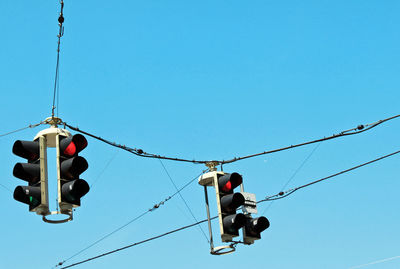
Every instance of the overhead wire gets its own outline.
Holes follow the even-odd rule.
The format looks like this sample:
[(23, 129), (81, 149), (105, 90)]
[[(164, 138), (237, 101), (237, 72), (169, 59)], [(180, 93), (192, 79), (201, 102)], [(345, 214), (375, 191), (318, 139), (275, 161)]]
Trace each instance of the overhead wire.
[[(73, 267), (99, 258), (130, 248), (150, 241), (161, 238), (167, 235), (175, 233), (192, 227), (208, 221), (208, 219), (204, 219), (195, 223), (175, 229), (153, 237), (140, 241), (131, 244), (114, 250), (110, 251), (104, 253), (75, 263), (64, 267), (59, 268), (64, 269)], [(210, 219), (211, 220), (215, 219), (219, 216), (215, 216)]]
[(328, 176), (308, 183), (292, 189), (290, 189), (286, 191), (282, 191), (277, 194), (265, 197), (266, 198), (257, 202), (258, 203), (269, 201), (272, 201), (284, 198), (290, 195), (299, 190), (310, 186), (315, 184), (326, 180), (337, 176), (351, 171), (376, 162), (400, 153), (400, 150), (377, 158), (372, 160), (353, 167)]
[(111, 163), (115, 158), (119, 152), (120, 151), (116, 151), (114, 154), (108, 161), (104, 167), (95, 179), (90, 186), (91, 190), (93, 188), (94, 184), (98, 181), (105, 171), (109, 166)]
[(220, 162), (225, 164), (245, 159), (250, 158), (256, 157), (262, 155), (269, 154), (294, 148), (319, 142), (325, 141), (337, 138), (339, 137), (353, 135), (362, 133), (375, 127), (387, 121), (400, 117), (400, 114), (372, 123), (363, 125), (362, 124), (357, 126), (357, 127), (347, 130), (341, 132), (337, 134), (334, 134), (331, 136), (326, 137), (307, 142), (297, 144), (285, 147), (263, 152), (245, 156), (241, 157), (234, 158), (230, 160), (224, 161)]
[(180, 188), (176, 190), (176, 192), (169, 196), (165, 198), (165, 199), (154, 205), (149, 209), (140, 214), (121, 226), (107, 234), (102, 237), (86, 247), (80, 250), (66, 259), (62, 261), (61, 261), (53, 268), (61, 266), (66, 262), (77, 256), (90, 248), (104, 240), (119, 231), (141, 218), (150, 212), (154, 211), (178, 194), (184, 189), (197, 179), (198, 177), (207, 171), (209, 170), (207, 169), (205, 170), (204, 170), (198, 175), (190, 180), (184, 185)]
[(2, 137), (15, 133), (22, 131), (29, 128), (34, 128), (40, 125), (46, 123), (42, 121), (36, 124), (31, 125), (33, 124), (31, 124), (25, 127), (12, 131), (2, 134), (0, 134), (0, 137)]
[(64, 26), (63, 28), (64, 19), (63, 12), (64, 4), (63, 0), (61, 0), (60, 3), (60, 14), (58, 19), (59, 25), (59, 34), (57, 35), (58, 39), (57, 50), (56, 67), (55, 78), (53, 94), (52, 111), (52, 119), (54, 116), (54, 111), (56, 107), (55, 105), (56, 99), (57, 96), (57, 116), (58, 114), (58, 96), (59, 86), (58, 82), (59, 78), (59, 69), (60, 55), (61, 37), (63, 36), (64, 32)]
[[(321, 145), (321, 141), (320, 143), (318, 143), (308, 155), (303, 161), (300, 165), (295, 171), (292, 175), (283, 186), (281, 189), (281, 192), (285, 189), (298, 173), (303, 167), (305, 164), (319, 147)], [(272, 205), (274, 201), (271, 201), (268, 205), (264, 210), (262, 214), (263, 216), (267, 210), (269, 210)]]
[(6, 190), (12, 193), (12, 190), (11, 190), (6, 186), (1, 183), (0, 182), (0, 186)]
[(400, 256), (396, 256), (392, 257), (384, 259), (379, 260), (365, 264), (360, 265), (351, 267), (348, 269), (353, 269), (365, 267), (367, 266), (381, 263), (393, 260), (398, 259), (400, 258)]
[[(400, 153), (400, 150), (380, 157), (353, 167), (334, 174), (311, 182), (285, 192), (281, 192), (275, 195), (269, 196), (262, 200), (257, 202), (258, 203), (280, 199), (286, 197), (299, 189), (304, 188), (325, 180), (348, 172), (370, 164), (376, 162), (394, 155)], [(61, 268), (64, 269), (79, 265), (80, 264), (88, 262), (92, 260), (112, 254), (140, 244), (154, 240), (176, 232), (189, 228), (204, 222), (209, 221), (206, 219), (168, 232), (134, 243), (102, 254), (101, 254), (81, 261)], [(217, 218), (218, 216), (213, 217), (209, 219), (211, 220)]]
[(368, 124), (362, 125), (358, 125), (357, 127), (340, 132), (340, 133), (314, 140), (297, 144), (292, 145), (280, 148), (240, 157), (236, 157), (232, 159), (226, 160), (191, 160), (182, 158), (163, 156), (151, 153), (147, 153), (141, 149), (133, 148), (110, 141), (82, 130), (77, 127), (74, 127), (64, 122), (62, 124), (67, 127), (73, 130), (87, 135), (110, 145), (116, 147), (120, 148), (140, 157), (152, 158), (161, 159), (184, 162), (188, 162), (198, 164), (207, 164), (211, 162), (215, 163), (216, 165), (221, 164), (227, 164), (246, 159), (277, 152), (295, 148), (311, 144), (333, 139), (345, 136), (353, 135), (362, 133), (375, 127), (387, 121), (400, 117), (400, 114)]
[[(197, 222), (198, 221), (193, 212), (182, 195), (180, 191), (178, 191), (178, 189), (174, 181), (170, 175), (163, 162), (159, 158), (159, 161), (167, 175), (175, 189), (178, 193), (181, 199), (194, 220), (195, 221)], [(198, 227), (203, 235), (209, 244), (209, 242), (210, 242), (201, 225), (198, 225)]]

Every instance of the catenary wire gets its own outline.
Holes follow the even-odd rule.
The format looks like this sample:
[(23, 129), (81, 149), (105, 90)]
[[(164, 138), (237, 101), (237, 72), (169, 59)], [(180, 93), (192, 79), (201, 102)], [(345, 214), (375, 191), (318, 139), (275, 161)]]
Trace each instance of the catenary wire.
[(178, 194), (184, 189), (197, 179), (199, 176), (208, 171), (208, 169), (204, 170), (200, 173), (200, 174), (193, 178), (184, 185), (179, 189), (175, 190), (177, 191), (160, 202), (156, 204), (151, 208), (145, 211), (139, 215), (135, 217), (123, 225), (102, 237), (88, 246), (79, 251), (72, 255), (68, 258), (62, 261), (61, 261), (56, 265), (53, 268), (61, 266), (66, 262), (77, 256), (95, 245), (99, 243), (107, 238), (112, 235), (136, 221), (150, 212), (151, 212), (157, 209)]
[[(132, 247), (151, 241), (165, 236), (171, 234), (181, 231), (208, 221), (208, 219), (204, 219), (204, 220), (185, 226), (178, 228), (162, 234), (143, 240), (114, 250), (107, 252), (104, 253), (81, 261), (61, 268), (62, 269), (70, 268), (78, 265), (84, 263), (112, 254)], [(211, 220), (215, 219), (219, 216), (215, 216), (211, 218), (209, 219)]]
[[(278, 194), (272, 196), (266, 197), (266, 199), (256, 202), (258, 203), (279, 199), (287, 196), (299, 189), (315, 184), (322, 181), (336, 176), (356, 169), (394, 155), (400, 153), (400, 150), (386, 155), (370, 161), (353, 167), (342, 171), (338, 173), (329, 176), (309, 183), (288, 191), (286, 195), (281, 192)], [(204, 222), (209, 221), (206, 219), (196, 223), (176, 229), (157, 236), (153, 237), (128, 245), (124, 247), (120, 248), (101, 254), (79, 262), (69, 265), (60, 269), (65, 269), (84, 263), (88, 262), (95, 259), (115, 253), (137, 245), (157, 239), (162, 237), (194, 226)], [(216, 216), (210, 219), (212, 220), (218, 217)], [(274, 197), (282, 196), (278, 198), (274, 198)]]
[(363, 125), (359, 125), (355, 128), (343, 131), (337, 134), (333, 134), (332, 136), (326, 137), (319, 139), (311, 141), (293, 145), (281, 148), (254, 154), (241, 157), (234, 158), (230, 160), (225, 161), (221, 161), (221, 163), (225, 163), (224, 164), (258, 156), (277, 152), (298, 147), (315, 143), (333, 139), (339, 137), (353, 135), (357, 134), (362, 133), (375, 127), (387, 121), (400, 117), (400, 114), (369, 124)]
[(119, 152), (120, 151), (116, 151), (112, 157), (111, 157), (102, 170), (98, 175), (96, 178), (90, 186), (91, 190), (92, 189), (94, 185), (100, 178), (106, 170), (111, 163), (115, 158)]
[(207, 161), (202, 161), (190, 160), (178, 158), (162, 156), (154, 154), (147, 153), (145, 152), (141, 149), (133, 148), (113, 142), (110, 141), (82, 130), (76, 127), (74, 127), (64, 122), (63, 124), (70, 129), (81, 133), (89, 136), (105, 143), (110, 145), (124, 150), (141, 157), (146, 157), (150, 158), (163, 159), (175, 161), (189, 162), (194, 163), (200, 163), (204, 164), (209, 162)]
[(0, 183), (0, 186), (4, 188), (6, 190), (12, 193), (12, 191), (6, 186)]
[[(292, 175), (283, 186), (281, 189), (281, 193), (284, 190), (297, 174), (302, 168), (305, 164), (319, 147), (321, 144), (321, 142), (317, 144), (309, 154), (303, 161), (301, 164), (295, 171)], [(262, 214), (260, 215), (264, 215), (266, 211), (268, 211), (274, 202), (275, 201), (271, 201), (268, 205), (264, 210)]]
[[(195, 222), (197, 222), (198, 221), (193, 212), (182, 195), (181, 192), (179, 192), (177, 187), (174, 181), (170, 175), (170, 174), (166, 168), (162, 160), (158, 159), (163, 168), (171, 182), (175, 189), (178, 193), (181, 199), (184, 203), (187, 209), (191, 215)], [(209, 242), (210, 242), (201, 225), (198, 225), (198, 227), (203, 235), (209, 244)]]
[(220, 164), (225, 164), (232, 163), (237, 161), (277, 152), (315, 143), (333, 139), (344, 136), (359, 134), (371, 129), (387, 121), (400, 117), (400, 114), (399, 114), (376, 122), (364, 125), (359, 125), (355, 128), (343, 131), (337, 134), (333, 134), (332, 136), (325, 137), (318, 139), (289, 146), (267, 151), (262, 152), (250, 155), (240, 157), (236, 157), (232, 159), (228, 160), (192, 160), (180, 158), (164, 156), (159, 155), (145, 152), (141, 149), (133, 148), (113, 142), (87, 132), (63, 122), (64, 126), (65, 126), (73, 130), (84, 134), (108, 144), (112, 146), (120, 148), (141, 157), (161, 159), (176, 161), (187, 162), (198, 164), (205, 164), (213, 162), (217, 165)]
[(0, 135), (0, 137), (6, 136), (14, 133), (22, 131), (29, 128), (34, 128), (42, 124), (44, 124), (44, 122), (39, 122), (41, 123), (33, 124), (33, 125), (31, 124), (25, 127), (12, 131), (5, 133)]
[[(57, 54), (56, 67), (55, 78), (53, 94), (52, 111), (52, 117), (54, 117), (55, 104), (56, 100), (56, 95), (58, 98), (57, 88), (58, 90), (59, 71), (60, 53), (61, 39), (62, 35), (63, 37), (64, 29), (63, 25), (64, 19), (63, 12), (64, 4), (63, 0), (61, 0), (60, 3), (61, 7), (60, 8), (60, 14), (58, 19), (59, 25), (59, 34), (56, 36), (58, 37)], [(58, 99), (57, 102), (58, 104)], [(58, 114), (58, 109), (57, 112)]]
[(296, 191), (301, 189), (312, 185), (323, 181), (337, 176), (351, 171), (362, 167), (373, 163), (400, 153), (400, 150), (380, 157), (370, 161), (361, 164), (350, 168), (331, 175), (314, 181), (308, 183), (292, 189), (290, 189), (286, 191), (282, 191), (277, 194), (269, 196), (268, 196), (264, 199), (257, 202), (258, 203), (269, 201), (272, 201), (284, 198), (292, 194)]
[(400, 258), (400, 256), (396, 256), (392, 257), (384, 259), (379, 260), (365, 264), (360, 265), (351, 267), (348, 269), (353, 269), (365, 267), (367, 266), (381, 263), (393, 260), (398, 259)]

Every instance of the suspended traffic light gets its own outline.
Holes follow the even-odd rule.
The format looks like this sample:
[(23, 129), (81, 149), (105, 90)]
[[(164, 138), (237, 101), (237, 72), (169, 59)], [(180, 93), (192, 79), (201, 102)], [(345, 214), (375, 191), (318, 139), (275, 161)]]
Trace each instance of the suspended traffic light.
[(84, 158), (78, 155), (87, 145), (87, 140), (83, 135), (78, 134), (66, 137), (59, 135), (57, 139), (57, 162), (58, 184), (58, 199), (61, 211), (71, 211), (71, 208), (80, 206), (80, 200), (89, 190), (89, 184), (84, 180), (79, 178), (82, 173), (88, 169), (88, 163)]
[(221, 238), (223, 242), (227, 242), (232, 241), (232, 238), (239, 235), (239, 229), (245, 225), (246, 219), (245, 215), (241, 213), (236, 213), (237, 208), (243, 205), (245, 201), (244, 196), (240, 193), (235, 193), (232, 191), (242, 183), (242, 176), (237, 173), (229, 174), (225, 173), (223, 174), (218, 174), (215, 184), (217, 199), (219, 222), (220, 222)]
[(34, 141), (26, 141), (18, 140), (13, 144), (12, 152), (18, 156), (27, 159), (28, 163), (16, 163), (13, 170), (13, 175), (18, 178), (28, 182), (28, 186), (18, 186), (15, 188), (13, 196), (15, 200), (29, 205), (29, 211), (42, 215), (49, 213), (48, 206), (47, 173), (47, 152), (46, 137), (40, 137)]

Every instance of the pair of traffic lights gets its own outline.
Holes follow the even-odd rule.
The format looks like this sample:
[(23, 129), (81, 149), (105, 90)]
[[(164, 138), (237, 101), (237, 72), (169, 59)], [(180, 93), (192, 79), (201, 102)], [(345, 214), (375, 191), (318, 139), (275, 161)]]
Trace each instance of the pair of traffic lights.
[(252, 218), (250, 214), (235, 213), (240, 206), (256, 209), (256, 202), (247, 200), (245, 199), (253, 194), (250, 194), (238, 192), (234, 193), (235, 188), (242, 184), (243, 180), (242, 176), (237, 173), (226, 174), (228, 173), (223, 173), (221, 174), (217, 174), (217, 179), (214, 185), (216, 190), (221, 236), (222, 242), (231, 242), (233, 238), (239, 235), (239, 231), (243, 226), (243, 240), (245, 244), (250, 244), (254, 243), (254, 240), (261, 239), (261, 232), (268, 228), (270, 224), (267, 218), (262, 216), (257, 218)]
[(56, 146), (57, 156), (58, 201), (62, 213), (72, 210), (72, 207), (80, 206), (80, 198), (84, 196), (89, 190), (89, 186), (87, 182), (79, 178), (80, 174), (84, 172), (88, 167), (87, 161), (82, 157), (77, 154), (87, 147), (87, 141), (85, 137), (79, 134), (72, 136), (63, 136), (59, 134), (55, 136), (39, 136), (35, 141), (26, 141), (18, 140), (14, 143), (12, 151), (14, 154), (27, 160), (27, 163), (16, 163), (13, 170), (13, 175), (18, 178), (28, 182), (28, 186), (17, 186), (14, 191), (14, 199), (18, 201), (29, 205), (29, 211), (34, 212), (40, 215), (46, 215), (50, 214), (48, 206), (48, 190), (47, 159), (47, 145)]

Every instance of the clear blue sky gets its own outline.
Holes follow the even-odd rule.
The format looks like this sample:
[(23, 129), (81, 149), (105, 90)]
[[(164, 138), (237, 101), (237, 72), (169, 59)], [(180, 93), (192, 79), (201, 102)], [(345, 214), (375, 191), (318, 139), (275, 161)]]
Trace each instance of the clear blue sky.
[[(227, 159), (315, 139), (398, 114), (400, 98), (400, 3), (396, 1), (126, 1), (65, 1), (65, 33), (61, 43), (60, 82), (58, 114), (66, 122), (112, 141), (164, 155), (200, 159)], [(234, 254), (218, 257), (210, 255), (208, 242), (196, 227), (75, 267), (80, 268), (213, 268), (235, 266), (266, 268), (347, 268), (399, 255), (400, 232), (399, 157), (397, 156), (299, 191), (285, 199), (274, 202), (264, 214), (272, 225), (253, 246), (239, 246)], [(89, 161), (89, 169), (81, 176), (93, 186), (76, 211), (72, 222), (59, 225), (46, 224), (25, 205), (12, 200), (12, 190), (24, 182), (13, 177), (12, 170), (15, 163), (23, 160), (10, 152), (15, 139), (30, 140), (45, 126), (0, 138), (1, 183), (0, 200), (2, 211), (0, 268), (50, 268), (147, 210), (173, 193), (175, 189), (159, 161), (139, 158), (90, 138), (88, 148), (81, 153)], [(21, 1), (1, 0), (0, 5), (1, 40), (0, 45), (0, 112), (2, 117), (1, 134), (41, 121), (50, 116), (55, 72), (59, 1)], [(286, 188), (295, 187), (400, 149), (400, 120), (393, 120), (363, 134), (322, 142)], [(243, 175), (245, 190), (256, 194), (258, 200), (278, 192), (315, 148), (311, 146), (245, 160), (224, 166), (225, 172), (238, 172)], [(178, 195), (162, 206), (66, 263), (70, 264), (195, 222)], [(177, 187), (182, 186), (206, 168), (201, 165), (162, 161)], [(206, 217), (203, 188), (195, 182), (181, 192), (198, 221)], [(50, 169), (51, 209), (55, 210), (55, 159)], [(400, 268), (399, 258), (364, 268)], [(214, 193), (209, 189), (213, 216), (216, 212)], [(267, 209), (268, 203), (259, 204), (260, 213)], [(214, 235), (218, 235), (218, 228), (214, 222)]]

